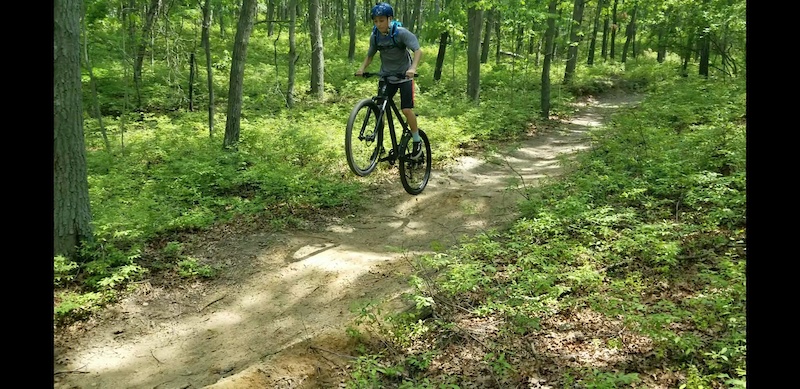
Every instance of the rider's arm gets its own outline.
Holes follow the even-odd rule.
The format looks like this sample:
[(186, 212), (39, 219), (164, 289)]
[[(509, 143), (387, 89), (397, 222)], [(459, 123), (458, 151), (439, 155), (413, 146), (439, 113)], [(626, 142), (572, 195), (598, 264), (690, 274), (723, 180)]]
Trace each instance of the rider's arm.
[(416, 74), (416, 70), (422, 56), (422, 50), (421, 48), (414, 51), (413, 56), (412, 63), (410, 67), (407, 72), (408, 75), (410, 72), (410, 77), (413, 77), (413, 74)]
[(368, 55), (363, 62), (361, 66), (356, 72), (355, 74), (358, 76), (362, 75), (364, 71), (369, 65), (372, 61), (373, 60), (373, 56)]

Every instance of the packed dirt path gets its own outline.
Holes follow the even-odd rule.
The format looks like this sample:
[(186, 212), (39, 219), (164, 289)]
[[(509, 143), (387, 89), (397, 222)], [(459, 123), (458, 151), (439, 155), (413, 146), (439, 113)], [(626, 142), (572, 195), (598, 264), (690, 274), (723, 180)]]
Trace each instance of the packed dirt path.
[(515, 145), (503, 145), (494, 152), (459, 158), (458, 162), (444, 170), (435, 170), (428, 186), (420, 196), (409, 196), (403, 190), (395, 170), (389, 171), (382, 165), (374, 175), (363, 179), (372, 182), (373, 200), (356, 214), (328, 220), (303, 230), (241, 235), (230, 234), (195, 247), (191, 255), (205, 263), (223, 266), (218, 276), (210, 281), (170, 284), (142, 282), (135, 292), (77, 329), (57, 330), (54, 337), (54, 388), (317, 388), (340, 387), (349, 356), (345, 352), (351, 344), (345, 330), (357, 314), (358, 308), (369, 302), (382, 303), (386, 310), (402, 310), (408, 304), (399, 296), (410, 290), (408, 282), (416, 255), (445, 250), (461, 238), (504, 226), (516, 217), (515, 206), (522, 197), (521, 187), (536, 185), (541, 179), (561, 173), (558, 156), (589, 148), (588, 132), (618, 107), (637, 102), (637, 97), (619, 93), (586, 99), (577, 105), (573, 118), (555, 123), (552, 128), (531, 130), (529, 138)]

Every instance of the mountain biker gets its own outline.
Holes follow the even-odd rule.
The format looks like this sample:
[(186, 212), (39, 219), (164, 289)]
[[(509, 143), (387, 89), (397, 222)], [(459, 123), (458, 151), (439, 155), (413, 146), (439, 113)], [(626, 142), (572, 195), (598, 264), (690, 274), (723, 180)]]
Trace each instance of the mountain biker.
[[(413, 110), (415, 106), (414, 85), (414, 76), (422, 55), (422, 51), (415, 35), (395, 20), (393, 8), (388, 3), (379, 2), (371, 10), (371, 16), (375, 26), (370, 37), (370, 44), (367, 55), (360, 68), (355, 72), (355, 76), (361, 76), (372, 61), (376, 52), (380, 51), (381, 67), (379, 75), (387, 81), (387, 94), (391, 99), (400, 89), (401, 103), (401, 108), (411, 131), (413, 143), (412, 158), (419, 158), (422, 154), (421, 143), (416, 116)], [(405, 74), (407, 78), (398, 78), (397, 74)], [(413, 52), (413, 60), (409, 53), (408, 48)]]

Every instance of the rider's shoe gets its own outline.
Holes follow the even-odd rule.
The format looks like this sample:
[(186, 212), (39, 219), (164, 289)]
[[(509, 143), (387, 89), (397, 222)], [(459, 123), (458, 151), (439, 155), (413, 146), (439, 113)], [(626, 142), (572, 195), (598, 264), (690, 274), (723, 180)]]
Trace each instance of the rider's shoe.
[(413, 147), (411, 155), (411, 159), (416, 160), (420, 159), (423, 155), (423, 153), (421, 145), (421, 141), (419, 142), (411, 142), (413, 143)]

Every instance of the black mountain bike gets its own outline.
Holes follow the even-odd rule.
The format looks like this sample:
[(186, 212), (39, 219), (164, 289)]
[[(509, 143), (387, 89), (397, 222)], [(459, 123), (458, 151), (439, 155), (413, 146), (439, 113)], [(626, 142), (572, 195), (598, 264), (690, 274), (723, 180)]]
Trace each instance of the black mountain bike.
[[(345, 140), (345, 150), (348, 164), (352, 172), (357, 175), (363, 177), (373, 172), (378, 162), (387, 162), (391, 166), (398, 162), (401, 181), (406, 192), (412, 195), (420, 194), (426, 186), (429, 180), (431, 172), (431, 147), (427, 136), (423, 130), (419, 129), (419, 135), (422, 141), (423, 155), (416, 159), (411, 158), (413, 145), (410, 129), (393, 100), (386, 95), (386, 81), (382, 77), (377, 96), (363, 99), (356, 104), (351, 113), (347, 124)], [(385, 123), (388, 123), (391, 145), (387, 155), (383, 144)], [(397, 119), (402, 128), (402, 134), (398, 143), (393, 119)], [(379, 76), (375, 73), (363, 73), (363, 77)], [(400, 74), (396, 77), (405, 78), (405, 74)]]

